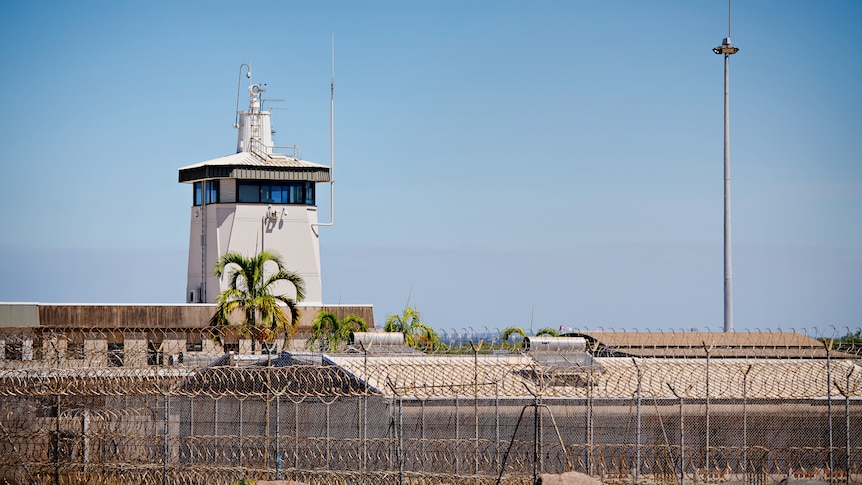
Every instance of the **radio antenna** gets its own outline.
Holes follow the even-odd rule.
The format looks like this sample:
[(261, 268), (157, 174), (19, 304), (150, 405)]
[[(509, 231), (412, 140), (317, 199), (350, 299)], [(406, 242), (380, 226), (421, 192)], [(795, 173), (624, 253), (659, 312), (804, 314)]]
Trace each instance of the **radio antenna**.
[(334, 223), (334, 88), (335, 68), (334, 39), (334, 33), (332, 33), (331, 44), (331, 72), (330, 95), (330, 170), (329, 174), (330, 180), (330, 222), (326, 223), (317, 223), (311, 225), (313, 226), (332, 226)]

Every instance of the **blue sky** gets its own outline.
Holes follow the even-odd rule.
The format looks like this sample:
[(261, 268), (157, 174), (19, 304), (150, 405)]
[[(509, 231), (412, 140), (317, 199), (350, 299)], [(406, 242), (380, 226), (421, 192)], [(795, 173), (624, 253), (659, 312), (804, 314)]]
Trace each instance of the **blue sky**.
[[(710, 51), (727, 33), (726, 3), (679, 1), (463, 2), (21, 2), (0, 7), (2, 176), (0, 249), (8, 256), (0, 271), (0, 301), (181, 303), (184, 298), (191, 188), (176, 181), (178, 167), (233, 153), (237, 73), (241, 63), (252, 63), (255, 82), (266, 82), (273, 102), (277, 145), (299, 145), (303, 159), (328, 163), (330, 38), (336, 36), (335, 224), (320, 235), (326, 303), (373, 303), (378, 324), (409, 302), (439, 329), (560, 326), (625, 329), (722, 329), (723, 61)], [(862, 50), (862, 6), (856, 2), (734, 2), (732, 41), (742, 50), (731, 59), (731, 86), (734, 322), (737, 329), (792, 329), (830, 333), (862, 326)], [(329, 212), (325, 187), (319, 193), (321, 215)]]

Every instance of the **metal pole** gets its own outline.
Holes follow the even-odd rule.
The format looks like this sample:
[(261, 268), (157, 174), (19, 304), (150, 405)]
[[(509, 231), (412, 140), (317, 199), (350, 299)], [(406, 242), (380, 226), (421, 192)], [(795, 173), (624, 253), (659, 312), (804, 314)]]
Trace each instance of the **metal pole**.
[(684, 485), (684, 461), (685, 457), (684, 448), (684, 400), (683, 396), (679, 394), (671, 384), (667, 382), (667, 385), (676, 398), (677, 397), (679, 401), (680, 434), (679, 445), (680, 449), (679, 456), (679, 475), (680, 485)]
[(298, 448), (299, 440), (299, 413), (298, 409), (299, 403), (294, 401), (294, 468), (299, 469), (299, 452)]
[(479, 419), (478, 410), (479, 406), (478, 393), (478, 353), (483, 343), (481, 339), (477, 347), (471, 339), (470, 343), (474, 353), (474, 454), (474, 475), (478, 475), (479, 469)]
[(537, 443), (538, 458), (537, 465), (537, 472), (541, 472), (544, 471), (543, 464), (543, 457), (544, 453), (543, 446), (543, 421), (541, 411), (541, 407), (543, 406), (541, 394), (537, 398), (537, 422), (538, 426), (537, 435), (538, 440)]
[[(61, 401), (60, 394), (57, 392), (56, 399), (56, 412), (55, 431), (56, 435), (55, 462), (55, 484), (59, 485), (60, 481), (60, 427)], [(56, 354), (56, 362), (58, 373), (59, 375), (59, 370), (61, 363), (61, 358), (60, 351), (55, 345), (54, 347)], [(27, 469), (28, 474), (29, 476), (29, 469)]]
[(166, 393), (164, 396), (164, 424), (163, 447), (163, 480), (162, 478), (163, 485), (167, 485), (167, 473), (168, 455), (169, 451), (168, 446), (169, 411), (170, 402), (169, 401), (169, 397)]
[(330, 438), (331, 434), (330, 423), (330, 403), (325, 403), (325, 419), (326, 433), (325, 446), (326, 456), (325, 460), (327, 469), (329, 469), (330, 457)]
[(728, 34), (720, 46), (713, 48), (714, 54), (724, 55), (724, 332), (733, 332), (732, 289), (731, 227), (730, 182), (730, 133), (729, 110), (729, 56), (738, 52), (740, 50), (732, 45), (730, 39), (730, 0), (728, 0)]
[(730, 182), (730, 154), (729, 150), (730, 138), (729, 103), (729, 55), (725, 53), (724, 58), (724, 284), (724, 332), (733, 332), (732, 280), (732, 256), (731, 223)]
[[(357, 446), (361, 442), (363, 438), (362, 433), (362, 418), (361, 420), (362, 412), (362, 399), (359, 395), (356, 400), (357, 404), (356, 415), (356, 434), (358, 439)], [(357, 450), (361, 453), (361, 449)]]
[(642, 388), (642, 372), (639, 367), (635, 358), (632, 358), (637, 371), (637, 385), (636, 418), (637, 424), (636, 435), (636, 464), (634, 476), (634, 481), (635, 485), (639, 483), (640, 478), (639, 474), (641, 466), (641, 442), (642, 438), (641, 435), (642, 417), (641, 412), (642, 396), (641, 392)]
[(262, 344), (267, 352), (267, 357), (266, 394), (264, 398), (265, 400), (265, 427), (264, 431), (265, 441), (264, 468), (268, 468), (268, 463), (270, 456), (270, 435), (271, 407), (271, 398), (270, 394), (271, 390), (271, 358), (272, 354), (264, 341)]
[(679, 399), (680, 405), (680, 485), (684, 485), (684, 462), (685, 458), (684, 445), (684, 400), (680, 395)]
[(61, 398), (59, 392), (56, 396), (56, 409), (55, 432), (55, 484), (60, 485), (60, 470), (61, 438), (60, 426), (61, 404)]
[(829, 481), (830, 485), (834, 485), (833, 471), (834, 473), (833, 452), (833, 432), (832, 409), (831, 388), (832, 384), (831, 375), (831, 353), (832, 341), (831, 339), (824, 345), (826, 346), (827, 382), (827, 402), (828, 416), (829, 438), (829, 449), (828, 453), (829, 467)]
[(368, 460), (368, 451), (367, 447), (368, 435), (367, 424), (368, 420), (367, 416), (368, 400), (368, 378), (369, 380), (367, 365), (368, 350), (363, 343), (362, 347), (364, 358), (363, 370), (365, 382), (363, 388), (363, 395), (362, 399), (363, 403), (362, 426), (363, 430), (362, 439), (363, 470), (367, 470)]
[(587, 433), (588, 431), (588, 454), (587, 458), (588, 460), (587, 469), (590, 476), (594, 476), (593, 463), (593, 387), (594, 383), (593, 381), (594, 377), (593, 370), (594, 366), (590, 365), (590, 380), (588, 388)]
[(704, 343), (704, 349), (706, 353), (706, 379), (705, 420), (705, 483), (709, 485), (710, 459), (710, 386), (710, 348)]
[(455, 445), (454, 449), (455, 457), (454, 465), (456, 466), (454, 471), (457, 476), (460, 466), (460, 454), (458, 448), (459, 448), (460, 432), (460, 424), (459, 415), (460, 417), (459, 400), (457, 394), (455, 397)]
[(275, 429), (276, 447), (276, 475), (275, 479), (280, 481), (281, 477), (281, 472), (283, 464), (283, 458), (281, 453), (280, 444), (280, 395), (276, 395), (276, 425)]
[(538, 476), (540, 465), (540, 453), (539, 449), (540, 437), (540, 418), (539, 399), (536, 395), (534, 407), (534, 440), (533, 461), (534, 465), (533, 478), (533, 483), (538, 484)]
[[(743, 388), (743, 471), (743, 485), (748, 485), (748, 458), (747, 435), (747, 378), (748, 372), (746, 372), (744, 377)], [(751, 366), (749, 366), (750, 371)]]
[(850, 481), (851, 461), (850, 414), (850, 403), (849, 399), (850, 395), (850, 377), (855, 369), (855, 366), (847, 376), (847, 383), (845, 391), (845, 428), (846, 444), (845, 485), (849, 485)]
[(845, 438), (846, 442), (845, 455), (845, 485), (849, 485), (851, 468), (850, 465), (851, 458), (850, 457), (850, 409), (849, 405), (850, 387), (850, 375), (854, 372), (851, 370), (847, 376), (846, 387), (842, 388), (837, 381), (834, 383), (839, 392), (845, 397)]
[(500, 424), (499, 403), (500, 399), (499, 394), (499, 382), (495, 382), (495, 444), (495, 455), (496, 463), (494, 464), (499, 464), (500, 460), (500, 450), (499, 446), (500, 442)]
[(399, 446), (398, 451), (399, 479), (399, 485), (403, 484), (404, 472), (404, 448), (403, 425), (403, 396), (399, 396), (399, 423), (397, 432), (398, 436), (398, 442)]
[(195, 402), (194, 398), (188, 398), (189, 406), (189, 436), (193, 437), (195, 432), (194, 425), (195, 418), (194, 411), (194, 402)]

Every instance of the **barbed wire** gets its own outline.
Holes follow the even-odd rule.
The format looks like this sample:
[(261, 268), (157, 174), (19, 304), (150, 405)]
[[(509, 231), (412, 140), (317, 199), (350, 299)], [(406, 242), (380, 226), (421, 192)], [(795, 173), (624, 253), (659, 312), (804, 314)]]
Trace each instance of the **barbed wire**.
[(308, 352), (301, 342), (261, 345), (223, 333), (218, 346), (208, 333), (143, 329), (82, 330), (3, 329), (0, 378), (0, 479), (15, 483), (229, 483), (245, 478), (290, 478), (311, 483), (448, 483), (530, 483), (535, 472), (583, 471), (611, 483), (631, 483), (635, 476), (654, 482), (688, 480), (699, 483), (743, 480), (755, 484), (787, 477), (856, 484), (862, 476), (862, 373), (859, 349), (850, 329), (830, 329), (832, 336), (812, 338), (795, 332), (739, 332), (732, 347), (698, 342), (699, 332), (663, 333), (660, 345), (654, 335), (637, 332), (615, 337), (587, 331), (571, 332), (585, 344), (559, 343), (554, 351), (493, 339), (494, 330), (466, 331), (428, 352), (397, 345), (343, 345), (336, 352)]

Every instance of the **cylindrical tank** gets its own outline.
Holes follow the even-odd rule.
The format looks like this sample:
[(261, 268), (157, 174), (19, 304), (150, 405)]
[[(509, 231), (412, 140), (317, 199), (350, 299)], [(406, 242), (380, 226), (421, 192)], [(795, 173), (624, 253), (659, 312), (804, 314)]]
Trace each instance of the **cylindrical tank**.
[(570, 351), (585, 352), (587, 347), (586, 339), (581, 337), (562, 337), (540, 336), (531, 336), (524, 339), (523, 344), (526, 352), (543, 351)]
[(405, 344), (404, 334), (400, 332), (354, 332), (349, 335), (348, 345), (357, 346), (361, 344), (365, 349), (369, 349), (373, 346), (400, 346)]

